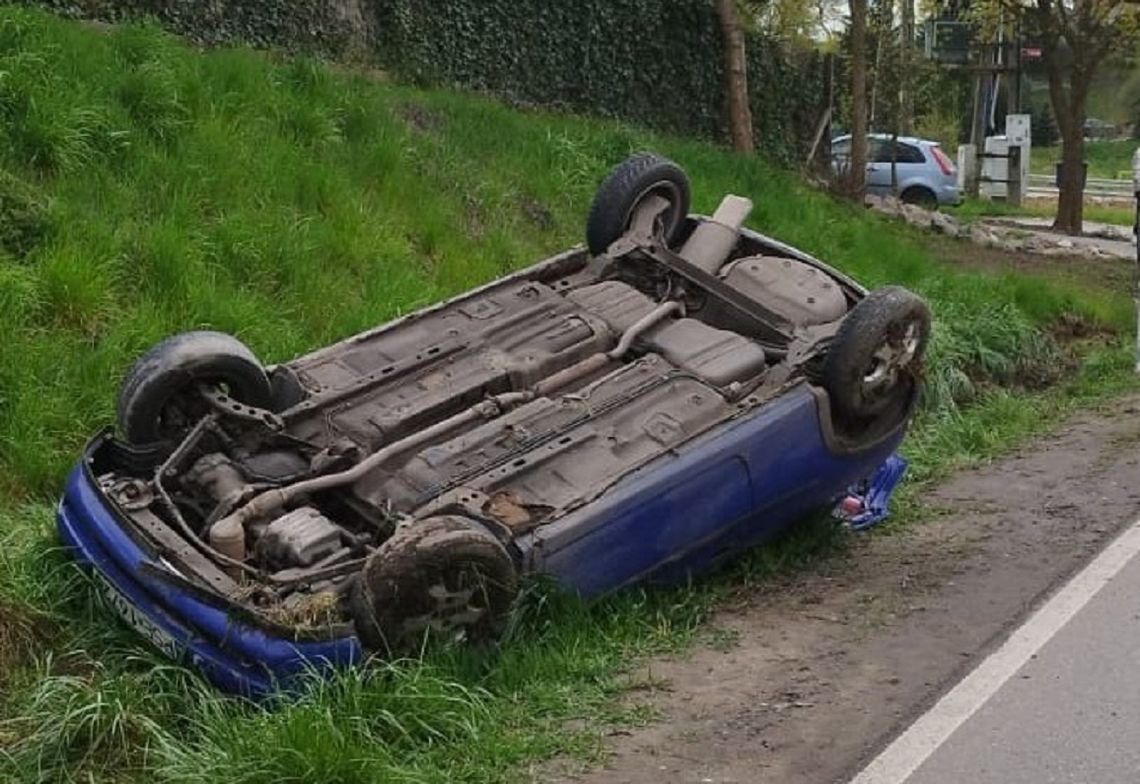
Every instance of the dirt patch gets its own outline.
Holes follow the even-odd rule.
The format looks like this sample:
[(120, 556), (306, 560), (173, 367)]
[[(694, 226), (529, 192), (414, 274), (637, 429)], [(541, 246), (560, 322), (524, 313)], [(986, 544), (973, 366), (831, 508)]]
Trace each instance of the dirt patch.
[(397, 116), (404, 121), (408, 128), (415, 133), (422, 134), (433, 134), (446, 126), (446, 114), (413, 102), (399, 104), (395, 109)]
[(536, 199), (529, 196), (519, 196), (518, 204), (521, 211), (531, 224), (537, 228), (544, 231), (551, 229), (554, 224), (553, 215), (549, 209)]
[(659, 687), (631, 698), (661, 713), (660, 723), (610, 739), (605, 766), (591, 771), (544, 770), (542, 780), (646, 784), (778, 781), (782, 784), (803, 784), (844, 780), (994, 646), (1048, 591), (1077, 569), (1140, 510), (1140, 395), (1074, 418), (1054, 434), (999, 462), (958, 474), (926, 495), (926, 520), (895, 531), (889, 526), (869, 536), (858, 536), (849, 553), (739, 599), (715, 618), (719, 639), (735, 639), (735, 645), (704, 648), (687, 657), (653, 660), (633, 675)]
[(1129, 294), (1132, 289), (1136, 262), (1114, 257), (1094, 258), (1077, 255), (1043, 255), (1028, 252), (986, 247), (963, 240), (927, 237), (923, 243), (929, 252), (940, 261), (960, 267), (990, 272), (1029, 274), (1057, 279), (1091, 288), (1117, 293)]
[(1117, 330), (1077, 314), (1065, 313), (1048, 325), (1046, 329), (1052, 338), (1063, 346), (1074, 345), (1087, 347), (1091, 343), (1105, 345), (1115, 341), (1119, 335)]

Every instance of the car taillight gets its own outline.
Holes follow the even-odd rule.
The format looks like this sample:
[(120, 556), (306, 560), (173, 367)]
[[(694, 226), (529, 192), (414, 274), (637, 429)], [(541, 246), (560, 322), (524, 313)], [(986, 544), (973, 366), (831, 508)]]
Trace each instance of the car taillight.
[(944, 175), (951, 176), (955, 174), (954, 164), (939, 147), (932, 147), (931, 151), (937, 164)]

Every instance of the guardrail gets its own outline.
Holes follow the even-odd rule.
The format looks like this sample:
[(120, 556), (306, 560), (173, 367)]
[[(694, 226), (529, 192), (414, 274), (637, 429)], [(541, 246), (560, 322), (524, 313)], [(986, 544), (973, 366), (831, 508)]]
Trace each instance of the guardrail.
[[(1086, 179), (1085, 196), (1117, 197), (1130, 199), (1134, 197), (1132, 181), (1123, 179), (1094, 178), (1090, 177)], [(1055, 181), (1053, 175), (1037, 174), (1029, 174), (1029, 187), (1034, 190), (1056, 192)]]

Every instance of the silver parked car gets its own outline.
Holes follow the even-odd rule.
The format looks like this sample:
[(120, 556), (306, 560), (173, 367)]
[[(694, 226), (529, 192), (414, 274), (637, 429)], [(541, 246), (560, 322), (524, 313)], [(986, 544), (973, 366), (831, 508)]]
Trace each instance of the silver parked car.
[[(891, 195), (891, 161), (896, 163), (899, 196), (904, 202), (921, 205), (932, 209), (940, 205), (957, 205), (961, 200), (955, 164), (941, 149), (937, 142), (911, 137), (897, 137), (893, 154), (890, 134), (868, 134), (868, 159), (866, 181), (867, 193), (879, 196)], [(832, 140), (832, 161), (835, 172), (841, 176), (850, 164), (851, 150), (851, 135), (843, 135)]]

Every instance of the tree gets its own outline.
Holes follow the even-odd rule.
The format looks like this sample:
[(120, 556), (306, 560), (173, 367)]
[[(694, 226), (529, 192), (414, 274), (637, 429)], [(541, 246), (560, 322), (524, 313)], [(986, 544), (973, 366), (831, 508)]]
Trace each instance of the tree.
[(1137, 43), (1139, 29), (1137, 3), (1120, 0), (988, 0), (975, 2), (977, 18), (981, 21), (983, 30), (995, 30), (995, 24), (1008, 23), (1020, 13), (1027, 32), (1041, 42), (1053, 113), (1062, 142), (1062, 172), (1058, 205), (1054, 228), (1072, 234), (1079, 234), (1083, 228), (1084, 156), (1084, 127), (1087, 116), (1087, 100), (1097, 70), (1109, 56)]
[(734, 150), (746, 153), (754, 152), (753, 129), (747, 78), (747, 60), (744, 33), (741, 26), (736, 5), (737, 0), (717, 0), (719, 19), (725, 46), (725, 60), (724, 73), (728, 120), (730, 136)]
[(915, 0), (901, 0), (902, 7), (900, 35), (899, 90), (899, 129), (902, 134), (909, 135), (914, 132), (913, 54), (915, 42), (914, 24), (915, 20)]
[(846, 186), (850, 195), (856, 198), (862, 198), (865, 186), (867, 159), (867, 100), (866, 89), (867, 73), (866, 40), (868, 0), (848, 0), (850, 14), (851, 86), (852, 107), (851, 112), (851, 154)]

